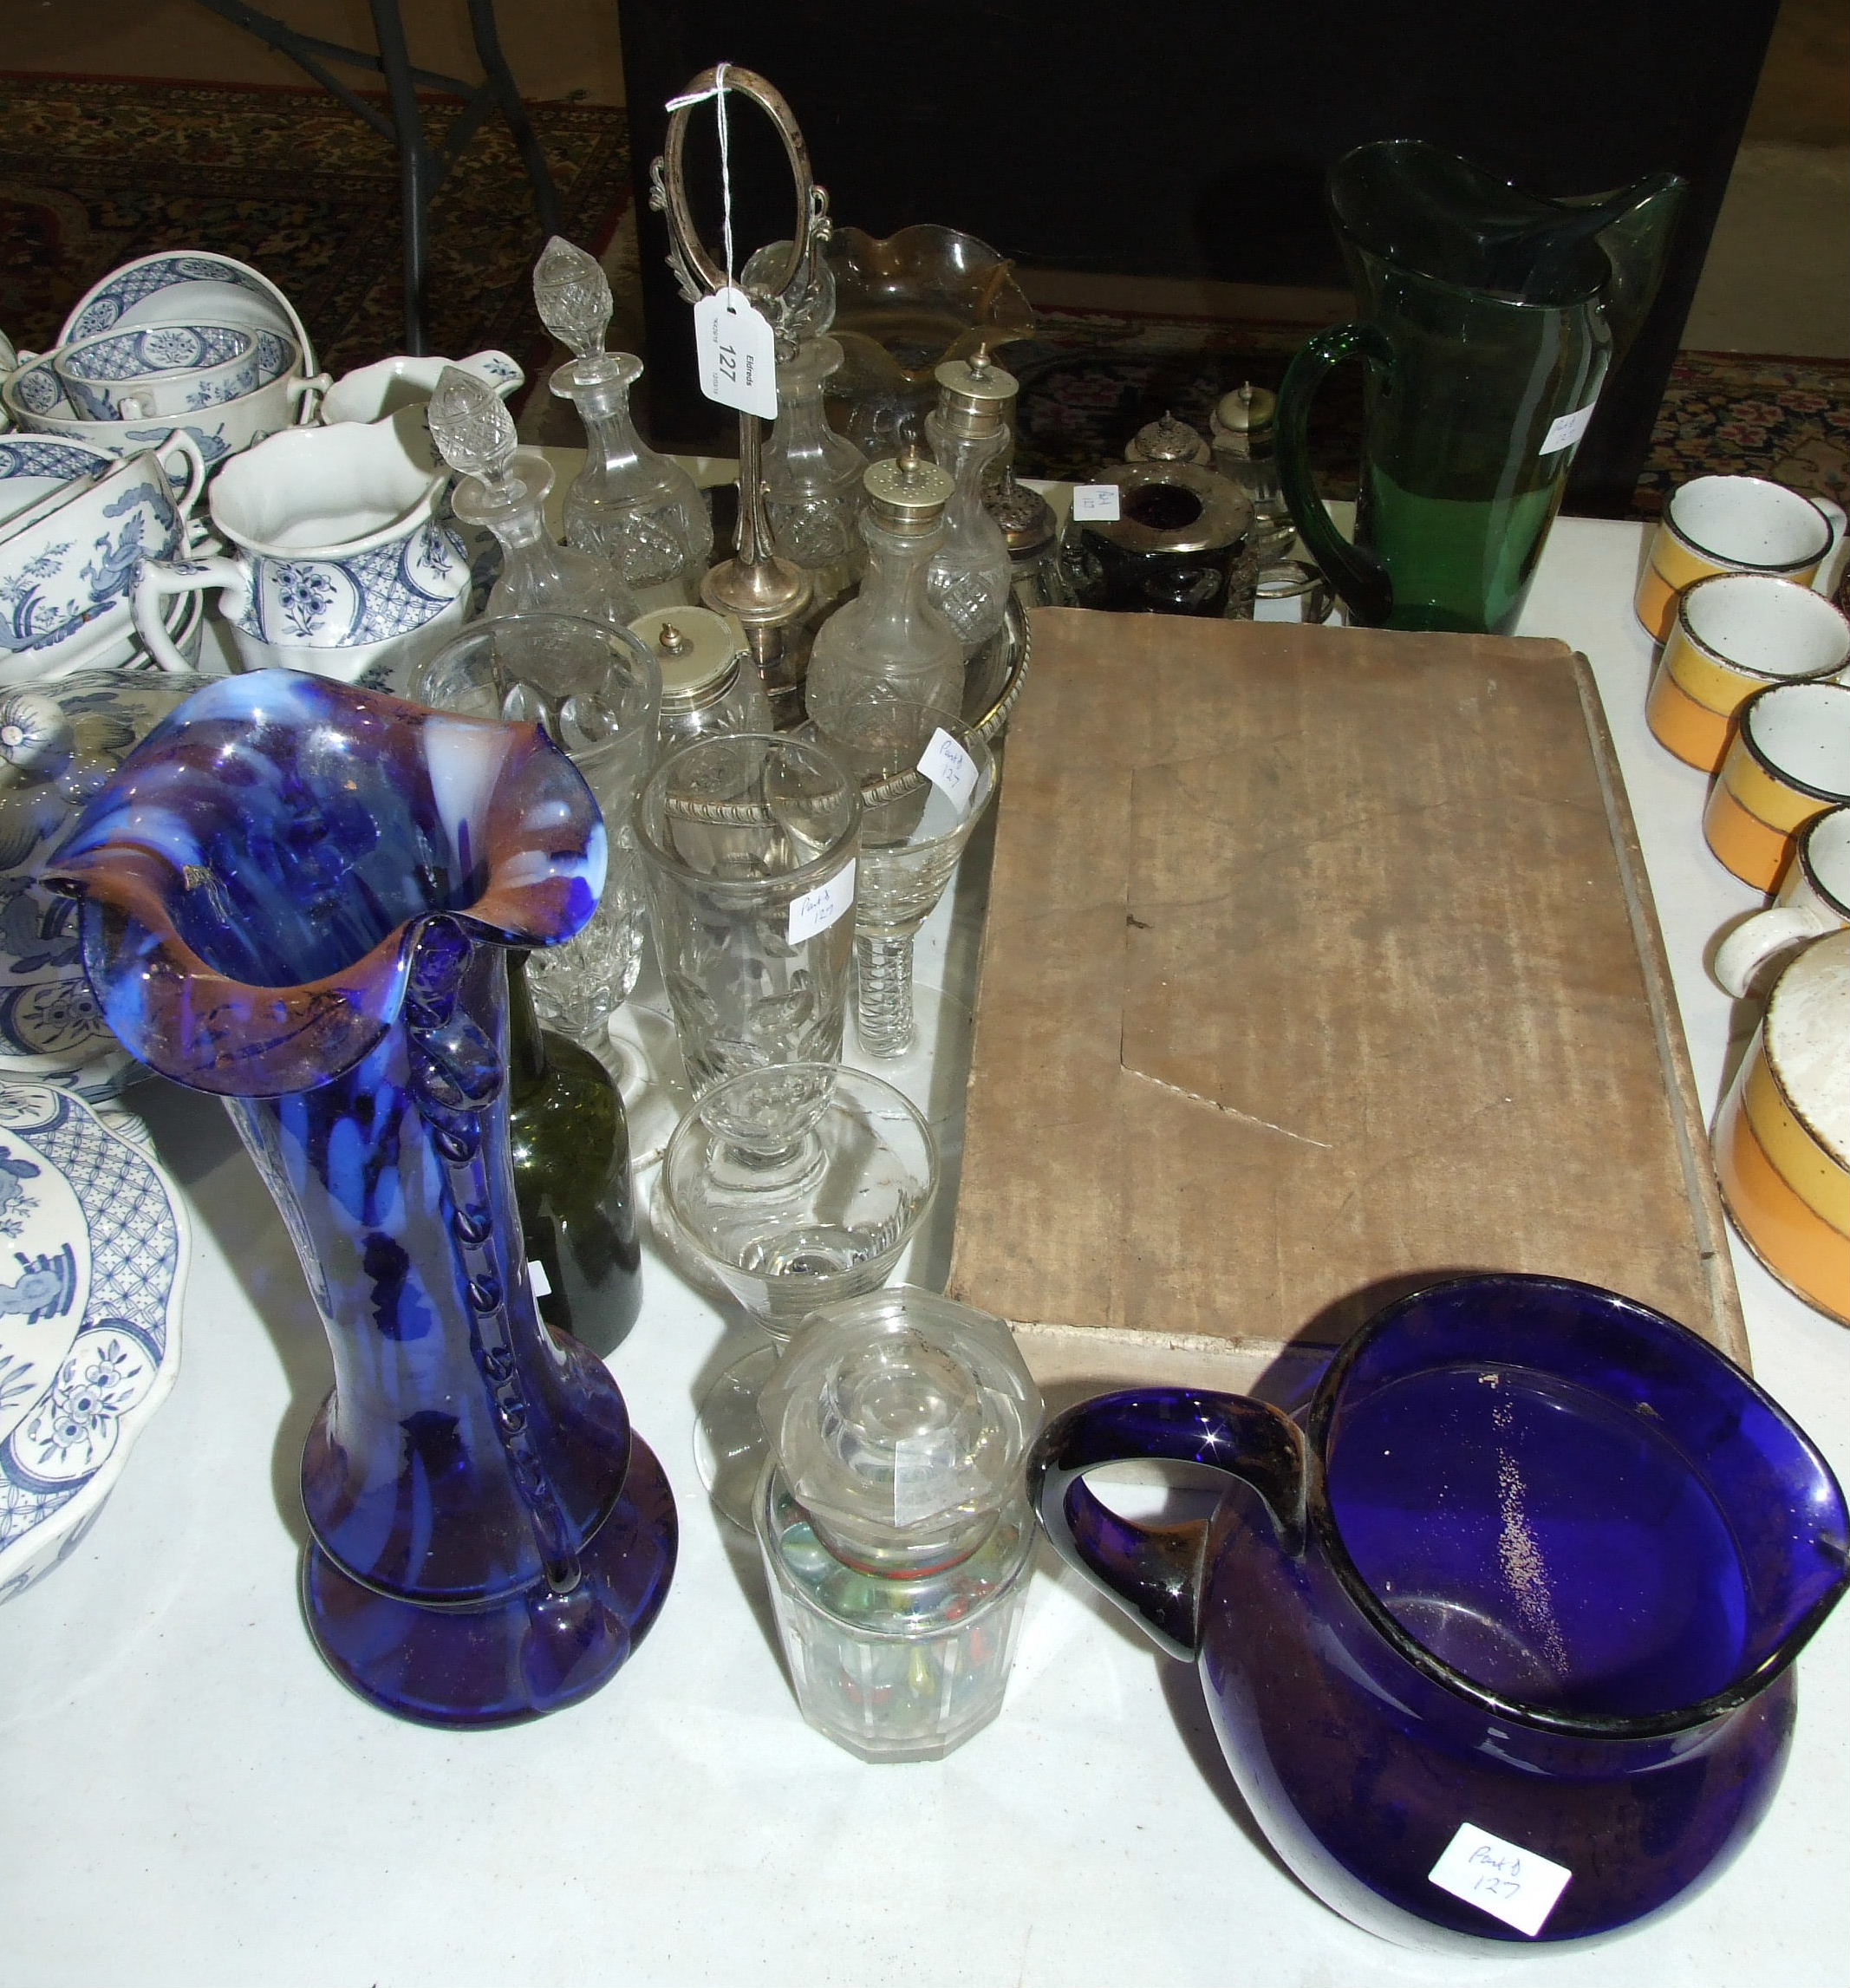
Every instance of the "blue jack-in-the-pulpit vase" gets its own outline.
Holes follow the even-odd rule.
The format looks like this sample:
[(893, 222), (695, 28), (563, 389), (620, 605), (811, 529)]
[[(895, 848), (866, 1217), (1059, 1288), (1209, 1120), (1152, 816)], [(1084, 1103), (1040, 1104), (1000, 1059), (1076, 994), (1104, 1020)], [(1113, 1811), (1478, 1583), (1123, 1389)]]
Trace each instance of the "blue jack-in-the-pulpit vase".
[(597, 1359), (537, 1320), (515, 1211), (507, 1134), (505, 950), (569, 941), (595, 911), (604, 877), (605, 831), (584, 781), (539, 727), (453, 716), (306, 675), (272, 669), (212, 683), (165, 720), (89, 804), (50, 869), (55, 883), (81, 896), (85, 966), (109, 1023), (143, 1061), (180, 1083), (223, 1095), (294, 1240), (334, 1351), (335, 1386), (306, 1443), (301, 1483), (310, 1532), (303, 1585), (310, 1633), (335, 1672), (385, 1710), (440, 1725), (487, 1726), (529, 1718), (584, 1698), (621, 1665), (660, 1609), (675, 1561), (674, 1505), (656, 1459), (631, 1433), (619, 1389)]
[[(1669, 1319), (1614, 1294), (1567, 1280), (1512, 1274), (1451, 1280), (1405, 1297), (1378, 1314), (1337, 1353), (1300, 1423), (1258, 1399), (1171, 1387), (1106, 1396), (1065, 1411), (1043, 1431), (1028, 1465), (1031, 1496), (1060, 1552), (1130, 1613), (1165, 1652), (1197, 1663), (1208, 1708), (1240, 1789), (1274, 1848), (1319, 1897), (1363, 1927), (1415, 1947), (1557, 1947), (1596, 1942), (1671, 1909), (1726, 1867), (1772, 1801), (1793, 1731), (1795, 1656), (1843, 1594), (1850, 1576), (1850, 1519), (1833, 1473), (1788, 1416), (1716, 1349)], [(1115, 1514), (1085, 1487), (1087, 1471), (1133, 1457), (1183, 1460), (1222, 1472), (1229, 1489), (1210, 1521), (1149, 1529)]]

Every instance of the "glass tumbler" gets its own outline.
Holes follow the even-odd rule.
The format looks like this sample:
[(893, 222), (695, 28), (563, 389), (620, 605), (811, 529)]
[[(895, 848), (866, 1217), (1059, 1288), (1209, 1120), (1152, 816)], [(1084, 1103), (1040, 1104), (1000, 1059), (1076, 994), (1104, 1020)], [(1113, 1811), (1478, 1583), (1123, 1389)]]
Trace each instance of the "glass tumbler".
[(655, 757), (661, 692), (660, 671), (645, 646), (626, 630), (574, 616), (537, 611), (479, 620), (419, 668), (410, 694), (440, 711), (541, 723), (577, 767), (603, 811), (609, 862), (600, 909), (570, 944), (532, 955), (528, 969), (535, 1006), (541, 1021), (595, 1051), (604, 1040), (609, 1015), (629, 997), (640, 971), (644, 916), (632, 817), (636, 792)]
[(771, 1064), (839, 1061), (853, 943), (856, 862), (861, 809), (858, 783), (822, 747), (783, 735), (739, 733), (700, 740), (667, 756), (650, 775), (635, 805), (635, 820), (658, 956), (690, 1085), (697, 1097), (728, 1076)]

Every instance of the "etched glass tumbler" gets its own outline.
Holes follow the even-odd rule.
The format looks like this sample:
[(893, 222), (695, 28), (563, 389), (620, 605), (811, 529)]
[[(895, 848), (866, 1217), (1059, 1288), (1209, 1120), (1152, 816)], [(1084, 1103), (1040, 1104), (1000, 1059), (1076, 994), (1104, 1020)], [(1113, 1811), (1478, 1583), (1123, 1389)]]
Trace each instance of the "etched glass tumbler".
[(861, 809), (858, 784), (826, 751), (788, 736), (739, 733), (699, 740), (666, 757), (648, 779), (635, 811), (656, 949), (691, 1088), (699, 1096), (725, 1077), (770, 1064), (839, 1061), (853, 941), (856, 862)]
[(636, 793), (655, 757), (661, 696), (660, 670), (647, 648), (629, 632), (573, 615), (535, 611), (479, 620), (420, 668), (411, 694), (423, 704), (459, 714), (540, 723), (581, 772), (603, 811), (610, 858), (600, 908), (570, 944), (533, 955), (527, 968), (535, 1006), (542, 1021), (590, 1048), (603, 1040), (609, 1017), (632, 991), (641, 968), (644, 911), (631, 817)]

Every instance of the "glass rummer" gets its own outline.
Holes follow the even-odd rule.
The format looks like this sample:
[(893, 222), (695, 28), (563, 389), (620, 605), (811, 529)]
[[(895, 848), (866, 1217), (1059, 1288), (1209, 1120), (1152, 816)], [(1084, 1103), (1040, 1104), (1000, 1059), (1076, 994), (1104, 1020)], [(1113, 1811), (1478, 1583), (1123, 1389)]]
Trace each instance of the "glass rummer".
[(663, 1155), (653, 1214), (667, 1242), (718, 1281), (772, 1341), (729, 1366), (701, 1399), (695, 1446), (703, 1479), (721, 1513), (746, 1531), (766, 1449), (757, 1400), (781, 1347), (801, 1320), (818, 1307), (877, 1288), (891, 1275), (932, 1202), (940, 1171), (931, 1133), (915, 1108), (890, 1085), (866, 1073), (829, 1064), (801, 1063), (747, 1069), (706, 1090), (678, 1126)]

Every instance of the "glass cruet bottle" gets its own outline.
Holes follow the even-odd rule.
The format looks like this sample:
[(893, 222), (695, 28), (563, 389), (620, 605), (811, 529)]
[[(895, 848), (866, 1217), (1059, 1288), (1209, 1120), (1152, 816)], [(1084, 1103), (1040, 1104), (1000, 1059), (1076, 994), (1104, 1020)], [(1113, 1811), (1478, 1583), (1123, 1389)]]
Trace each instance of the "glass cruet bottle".
[(868, 548), (869, 567), (859, 594), (836, 610), (817, 632), (804, 692), (809, 714), (825, 742), (856, 744), (852, 707), (870, 691), (880, 691), (955, 714), (961, 707), (964, 667), (963, 642), (928, 596), (928, 568), (946, 535), (945, 511), (953, 486), (946, 472), (910, 453), (870, 466), (862, 480), (868, 502), (860, 527)]
[(635, 1324), (641, 1300), (641, 1258), (632, 1191), (628, 1124), (617, 1085), (596, 1054), (539, 1023), (527, 976), (525, 954), (509, 954), (509, 1128), (516, 1202), (540, 1316), (548, 1326), (572, 1335), (602, 1359), (613, 1351)]
[(829, 427), (824, 409), (824, 385), (844, 364), (843, 348), (831, 336), (802, 338), (788, 357), (780, 356), (777, 367), (778, 414), (764, 445), (762, 470), (774, 551), (810, 574), (816, 605), (823, 609), (858, 581), (865, 562), (864, 545), (857, 528), (867, 460), (857, 446)]
[(941, 393), (937, 407), (925, 420), (926, 436), (935, 460), (953, 479), (954, 492), (948, 504), (946, 539), (931, 557), (928, 584), (931, 599), (957, 632), (967, 655), (997, 630), (1003, 618), (1013, 577), (1007, 544), (984, 503), (985, 473), (1009, 439), (1008, 410), (1019, 388), (1015, 378), (992, 362), (980, 345), (968, 361), (950, 359), (935, 369)]
[(545, 520), (544, 505), (554, 481), (552, 468), (538, 451), (518, 448), (514, 424), (498, 394), (473, 375), (454, 367), (446, 368), (427, 410), (432, 437), (444, 460), (461, 475), (451, 499), (455, 515), (466, 524), (492, 531), (502, 549), (502, 567), (484, 612), (494, 616), (539, 609), (570, 613), (624, 627), (638, 612), (635, 603), (614, 560), (559, 544)]
[(788, 1666), (804, 1719), (839, 1745), (870, 1762), (942, 1758), (1000, 1711), (1032, 1563), (1033, 1523), (1025, 1491), (1024, 1457), (1039, 1423), (1041, 1399), (1002, 1321), (944, 1297), (901, 1285), (813, 1313), (765, 1385), (759, 1403), (772, 1460), (759, 1489), (753, 1517)]
[(606, 352), (603, 342), (613, 305), (608, 280), (595, 257), (554, 236), (534, 269), (534, 292), (543, 323), (576, 355), (550, 375), (550, 391), (574, 402), (586, 426), (587, 462), (564, 499), (565, 539), (570, 546), (610, 557), (644, 605), (693, 602), (712, 557), (713, 529), (706, 505), (690, 474), (643, 442), (630, 413), (629, 390), (644, 368), (633, 354)]

